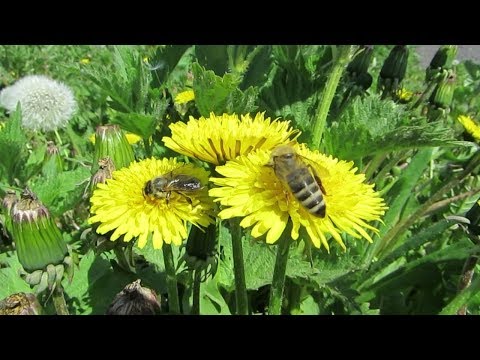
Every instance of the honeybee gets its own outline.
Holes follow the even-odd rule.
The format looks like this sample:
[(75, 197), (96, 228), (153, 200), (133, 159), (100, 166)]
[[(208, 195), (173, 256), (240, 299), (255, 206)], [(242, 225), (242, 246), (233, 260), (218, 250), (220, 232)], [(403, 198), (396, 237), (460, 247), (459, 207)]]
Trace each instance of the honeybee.
[(326, 204), (323, 196), (326, 192), (322, 185), (320, 178), (312, 167), (304, 162), (301, 155), (297, 154), (295, 150), (290, 145), (284, 145), (276, 147), (272, 152), (268, 165), (273, 167), (274, 172), (278, 179), (285, 183), (294, 196), (308, 212), (317, 217), (324, 218), (326, 213)]
[(165, 198), (168, 205), (172, 192), (178, 193), (186, 198), (190, 204), (191, 200), (188, 196), (188, 194), (202, 188), (200, 180), (192, 176), (183, 174), (174, 174), (172, 171), (164, 175), (156, 177), (151, 180), (147, 181), (143, 189), (143, 193), (145, 197), (153, 197), (159, 199)]

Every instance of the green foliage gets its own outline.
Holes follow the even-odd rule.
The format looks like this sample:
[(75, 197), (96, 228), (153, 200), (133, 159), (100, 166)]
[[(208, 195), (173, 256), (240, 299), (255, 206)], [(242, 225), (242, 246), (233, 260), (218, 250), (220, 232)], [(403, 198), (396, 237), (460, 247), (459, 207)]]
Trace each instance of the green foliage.
[(26, 151), (25, 144), (27, 140), (24, 132), (21, 127), (21, 113), (20, 104), (18, 104), (15, 112), (11, 114), (10, 120), (6, 123), (4, 128), (0, 132), (0, 152), (3, 156), (0, 156), (0, 175), (8, 177), (10, 184), (13, 180), (15, 175), (22, 165), (22, 162), (17, 160), (22, 160)]
[(441, 146), (456, 146), (465, 144), (455, 139), (453, 130), (446, 127), (442, 124), (437, 122), (426, 123), (423, 119), (412, 119), (404, 107), (396, 104), (392, 101), (382, 100), (376, 94), (362, 99), (357, 97), (342, 114), (338, 120), (332, 122), (331, 126), (325, 131), (324, 145), (326, 152), (342, 159), (351, 160), (363, 158), (369, 155), (413, 148)]
[[(302, 133), (298, 140), (312, 146), (313, 130), (325, 88), (340, 48), (332, 46), (282, 45), (161, 45), (157, 46), (0, 46), (0, 86), (8, 86), (27, 74), (46, 74), (73, 87), (79, 110), (66, 128), (47, 134), (22, 129), (21, 107), (10, 114), (0, 111), (0, 196), (13, 189), (18, 195), (27, 185), (50, 210), (73, 253), (75, 274), (71, 283), (65, 278), (62, 283), (69, 311), (73, 314), (104, 314), (115, 296), (128, 284), (138, 279), (160, 296), (164, 313), (169, 312), (166, 270), (162, 251), (153, 248), (151, 238), (144, 248), (133, 247), (134, 273), (123, 270), (108, 236), (98, 238), (89, 222), (89, 192), (93, 147), (88, 138), (98, 125), (113, 123), (144, 138), (134, 148), (136, 158), (178, 156), (163, 146), (162, 137), (169, 134), (169, 123), (211, 114), (265, 112), (268, 117), (290, 120)], [(465, 113), (478, 122), (480, 99), (480, 65), (469, 61), (456, 64), (457, 79), (449, 114), (436, 121), (428, 121), (425, 115), (429, 90), (414, 47), (408, 46), (410, 54), (402, 86), (414, 93), (414, 100), (382, 99), (376, 90), (380, 69), (393, 46), (374, 46), (369, 69), (373, 82), (367, 91), (354, 90), (348, 76), (341, 77), (327, 116), (320, 150), (343, 160), (351, 160), (381, 194), (388, 206), (381, 223), (372, 224), (379, 232), (369, 231), (374, 244), (342, 234), (346, 252), (332, 242), (329, 252), (313, 248), (307, 234), (301, 231), (299, 239), (290, 245), (282, 314), (455, 314), (465, 304), (471, 314), (480, 314), (479, 264), (475, 266), (471, 285), (461, 291), (458, 286), (465, 262), (478, 256), (480, 248), (463, 223), (465, 215), (478, 199), (480, 178), (477, 167), (469, 167), (479, 148), (456, 118)], [(235, 278), (230, 222), (218, 222), (218, 269), (199, 286), (200, 314), (237, 314)], [(248, 230), (242, 232), (243, 258), (250, 313), (269, 313), (268, 305), (278, 246), (265, 244), (265, 238), (255, 239)], [(33, 292), (19, 274), (21, 267), (9, 229), (9, 212), (2, 208), (0, 219), (0, 300), (16, 292)], [(193, 274), (185, 269), (181, 260), (186, 248), (172, 247), (183, 314), (191, 314), (193, 304)], [(187, 89), (194, 89), (195, 100), (185, 105), (174, 104), (175, 95)], [(59, 149), (61, 164), (46, 160), (47, 141), (53, 141)], [(41, 299), (50, 315), (55, 312), (48, 291)]]
[(194, 78), (193, 87), (196, 98), (195, 98), (197, 106), (201, 115), (207, 117), (212, 112), (216, 114), (229, 113), (233, 113), (242, 114), (252, 112), (257, 108), (254, 104), (257, 96), (257, 91), (252, 86), (243, 92), (238, 88), (241, 81), (241, 76), (234, 74), (226, 74), (222, 77), (215, 75), (214, 72), (201, 67), (198, 63), (193, 63), (192, 68)]

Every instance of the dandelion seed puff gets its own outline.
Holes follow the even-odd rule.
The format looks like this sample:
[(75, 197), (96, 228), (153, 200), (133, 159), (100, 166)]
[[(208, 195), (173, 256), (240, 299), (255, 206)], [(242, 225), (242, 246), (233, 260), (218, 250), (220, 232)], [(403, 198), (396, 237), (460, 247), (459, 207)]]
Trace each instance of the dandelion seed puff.
[(5, 108), (10, 112), (14, 112), (19, 102), (21, 104), (22, 114), (22, 125), (26, 128), (34, 130), (52, 131), (65, 126), (71, 118), (76, 110), (77, 106), (72, 90), (66, 85), (42, 75), (33, 75), (24, 77), (11, 86), (7, 87), (0, 92), (0, 106)]

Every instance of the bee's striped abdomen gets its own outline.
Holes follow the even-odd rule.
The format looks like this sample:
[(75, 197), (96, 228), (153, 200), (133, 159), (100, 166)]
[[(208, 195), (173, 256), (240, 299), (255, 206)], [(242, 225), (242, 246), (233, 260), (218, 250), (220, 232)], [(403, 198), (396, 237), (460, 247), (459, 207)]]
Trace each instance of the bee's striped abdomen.
[(286, 180), (295, 198), (312, 214), (324, 218), (326, 211), (326, 206), (320, 186), (312, 175), (307, 167), (299, 168), (287, 175)]

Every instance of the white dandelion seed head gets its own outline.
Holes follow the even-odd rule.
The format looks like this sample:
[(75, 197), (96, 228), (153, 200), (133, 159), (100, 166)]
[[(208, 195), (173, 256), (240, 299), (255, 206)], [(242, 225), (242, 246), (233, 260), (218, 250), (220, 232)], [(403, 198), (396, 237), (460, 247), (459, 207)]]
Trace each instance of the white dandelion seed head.
[(14, 112), (20, 101), (22, 113), (22, 125), (27, 128), (34, 130), (52, 131), (65, 126), (71, 118), (76, 110), (77, 106), (72, 90), (66, 85), (42, 75), (31, 75), (22, 78), (12, 85), (3, 89), (0, 93), (0, 106), (5, 108), (10, 112)]

